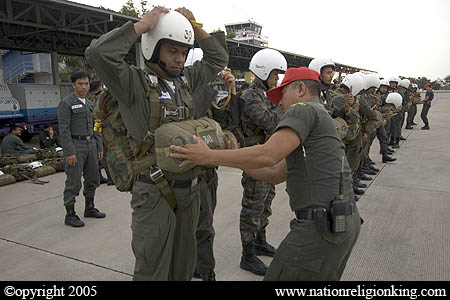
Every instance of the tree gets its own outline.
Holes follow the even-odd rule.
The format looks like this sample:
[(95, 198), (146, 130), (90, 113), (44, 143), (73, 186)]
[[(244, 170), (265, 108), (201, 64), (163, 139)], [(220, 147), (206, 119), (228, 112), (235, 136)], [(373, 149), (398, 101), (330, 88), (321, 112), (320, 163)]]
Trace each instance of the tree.
[(435, 80), (431, 82), (431, 86), (433, 90), (440, 90), (442, 88), (441, 81), (442, 80), (438, 79), (436, 80)]
[(58, 55), (59, 71), (61, 82), (66, 82), (71, 83), (71, 75), (73, 72), (83, 70), (88, 72), (91, 74), (91, 78), (95, 78), (96, 75), (94, 70), (89, 65), (84, 57), (76, 56)]
[(431, 82), (432, 81), (425, 77), (418, 77), (417, 80), (418, 87), (422, 90), (425, 85), (426, 84)]
[(127, 0), (125, 4), (124, 4), (119, 12), (120, 13), (131, 16), (137, 17), (141, 17), (146, 13), (148, 12), (147, 5), (148, 1), (146, 0), (140, 0), (140, 2), (141, 10), (140, 10), (134, 6), (134, 4), (133, 0)]
[(134, 6), (133, 0), (127, 0), (120, 10), (119, 13), (131, 16), (137, 17), (139, 16), (139, 12)]
[(445, 85), (444, 88), (446, 89), (450, 89), (450, 75), (446, 75), (448, 76), (444, 77), (443, 81)]
[(147, 7), (146, 9), (147, 3), (149, 1), (145, 0), (141, 0), (140, 3), (141, 7), (140, 16), (141, 17), (147, 13), (148, 11)]

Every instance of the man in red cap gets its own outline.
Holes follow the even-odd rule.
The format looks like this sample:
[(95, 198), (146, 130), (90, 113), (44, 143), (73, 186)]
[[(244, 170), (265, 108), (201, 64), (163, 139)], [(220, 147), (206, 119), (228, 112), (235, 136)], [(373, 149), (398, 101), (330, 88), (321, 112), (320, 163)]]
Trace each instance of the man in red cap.
[(194, 137), (197, 143), (182, 147), (172, 146), (172, 157), (184, 159), (182, 165), (191, 163), (200, 164), (222, 165), (243, 169), (254, 178), (278, 184), (286, 181), (291, 207), (296, 217), (290, 222), (291, 230), (281, 243), (265, 276), (265, 280), (339, 280), (359, 234), (361, 221), (354, 199), (351, 172), (345, 154), (344, 146), (338, 135), (332, 119), (319, 100), (321, 90), (320, 76), (316, 71), (306, 68), (289, 68), (280, 86), (267, 92), (267, 96), (273, 103), (281, 105), (284, 114), (274, 133), (265, 144), (236, 150), (210, 150), (201, 139)]
[(422, 121), (424, 122), (424, 126), (420, 129), (425, 130), (430, 130), (429, 123), (427, 116), (430, 108), (431, 106), (431, 102), (434, 98), (434, 94), (432, 90), (431, 85), (432, 84), (428, 83), (424, 86), (424, 90), (426, 90), (426, 93), (425, 98), (423, 101), (423, 107), (421, 115)]

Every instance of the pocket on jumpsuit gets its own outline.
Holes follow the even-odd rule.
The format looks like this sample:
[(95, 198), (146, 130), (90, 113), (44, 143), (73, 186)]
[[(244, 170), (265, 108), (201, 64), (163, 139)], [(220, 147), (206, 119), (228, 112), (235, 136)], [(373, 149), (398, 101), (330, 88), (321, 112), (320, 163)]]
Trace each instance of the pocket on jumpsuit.
[(265, 280), (274, 281), (288, 281), (307, 280), (311, 278), (310, 280), (314, 280), (315, 275), (320, 273), (324, 257), (315, 255), (315, 248), (314, 237), (317, 233), (310, 230), (311, 226), (310, 221), (301, 221), (295, 220), (297, 229), (289, 234), (287, 238), (282, 242), (265, 278)]
[[(136, 182), (135, 186), (133, 190), (134, 194), (132, 198), (131, 204), (133, 211), (133, 215), (131, 227), (133, 236), (132, 247), (133, 252), (135, 255), (137, 260), (143, 260), (147, 263), (146, 257), (150, 254), (151, 248), (151, 241), (158, 238), (160, 233), (160, 225), (155, 223), (151, 223), (152, 216), (152, 212), (157, 206), (162, 197), (158, 190), (154, 190), (152, 185)], [(145, 188), (145, 192), (141, 191)], [(134, 196), (138, 193), (138, 197)]]

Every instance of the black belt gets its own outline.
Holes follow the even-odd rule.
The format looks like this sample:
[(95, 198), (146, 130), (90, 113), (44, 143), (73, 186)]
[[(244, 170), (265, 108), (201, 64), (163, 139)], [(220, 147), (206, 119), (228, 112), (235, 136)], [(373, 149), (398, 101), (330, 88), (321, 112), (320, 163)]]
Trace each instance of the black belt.
[[(192, 180), (167, 180), (170, 186), (174, 188), (189, 188), (195, 186), (198, 182), (198, 178), (196, 178)], [(156, 184), (151, 178), (150, 176), (140, 173), (137, 177), (137, 181), (148, 184)]]
[[(299, 210), (296, 210), (295, 213), (297, 219), (306, 220), (314, 220), (314, 213), (316, 209), (303, 209)], [(346, 211), (347, 209), (347, 214), (345, 215), (349, 216), (352, 215), (353, 211), (356, 209), (356, 205), (353, 203), (349, 204), (346, 205), (348, 205)], [(327, 211), (328, 212), (329, 212), (328, 208)]]
[(72, 135), (72, 139), (81, 140), (88, 140), (92, 139), (92, 136), (75, 135), (74, 135)]

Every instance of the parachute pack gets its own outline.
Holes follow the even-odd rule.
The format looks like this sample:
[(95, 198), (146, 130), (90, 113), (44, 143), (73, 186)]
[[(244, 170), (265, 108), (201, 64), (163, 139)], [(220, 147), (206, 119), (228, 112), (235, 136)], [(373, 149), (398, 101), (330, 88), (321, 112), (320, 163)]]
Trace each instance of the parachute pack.
[[(179, 107), (174, 104), (162, 106), (159, 99), (161, 92), (157, 77), (144, 73), (143, 69), (135, 68), (139, 73), (141, 81), (146, 93), (146, 97), (149, 102), (150, 118), (148, 133), (140, 144), (129, 136), (120, 112), (118, 100), (107, 90), (102, 92), (94, 110), (94, 119), (101, 120), (101, 129), (103, 142), (107, 149), (106, 161), (112, 178), (118, 191), (131, 191), (135, 179), (137, 174), (156, 165), (162, 170), (177, 173), (183, 173), (195, 166), (190, 166), (183, 168), (177, 167), (180, 162), (170, 157), (170, 144), (182, 145), (195, 142), (191, 139), (194, 134), (203, 138), (208, 145), (215, 149), (224, 149), (224, 135), (218, 123), (208, 118), (193, 120), (194, 112), (191, 98), (189, 107)], [(186, 82), (183, 77), (184, 86), (187, 90), (187, 94), (191, 95)]]

